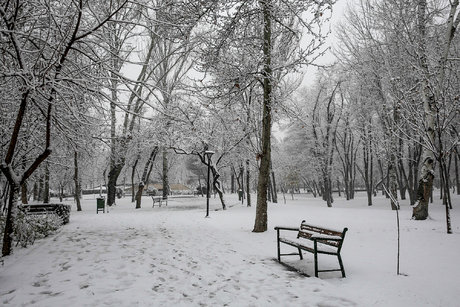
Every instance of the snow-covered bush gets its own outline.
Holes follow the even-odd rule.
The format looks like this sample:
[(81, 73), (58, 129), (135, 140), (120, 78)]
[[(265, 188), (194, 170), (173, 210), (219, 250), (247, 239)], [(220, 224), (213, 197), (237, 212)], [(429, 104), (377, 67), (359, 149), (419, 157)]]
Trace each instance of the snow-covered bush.
[(58, 204), (57, 203), (56, 214), (61, 217), (63, 223), (65, 224), (69, 223), (71, 208), (71, 206), (70, 205), (62, 204)]
[[(16, 215), (14, 232), (13, 233), (13, 239), (16, 243), (16, 246), (26, 247), (30, 244), (33, 244), (36, 239), (44, 238), (55, 232), (63, 224), (63, 220), (56, 213), (40, 214), (26, 214), (20, 210), (17, 210)], [(0, 236), (1, 234), (0, 242), (3, 241), (3, 236), (5, 220), (5, 216), (0, 216)]]

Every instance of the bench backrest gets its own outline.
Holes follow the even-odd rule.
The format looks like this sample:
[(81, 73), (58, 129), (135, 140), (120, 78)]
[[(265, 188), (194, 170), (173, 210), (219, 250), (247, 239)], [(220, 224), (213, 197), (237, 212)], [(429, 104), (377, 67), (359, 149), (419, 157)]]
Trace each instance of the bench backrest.
[(310, 225), (303, 221), (302, 222), (297, 237), (300, 238), (311, 239), (312, 236), (316, 235), (320, 235), (325, 237), (329, 237), (335, 239), (340, 239), (339, 241), (335, 240), (326, 240), (328, 239), (320, 240), (316, 240), (320, 243), (335, 247), (339, 249), (341, 248), (345, 234), (348, 229), (344, 227), (343, 231), (328, 229), (322, 227)]

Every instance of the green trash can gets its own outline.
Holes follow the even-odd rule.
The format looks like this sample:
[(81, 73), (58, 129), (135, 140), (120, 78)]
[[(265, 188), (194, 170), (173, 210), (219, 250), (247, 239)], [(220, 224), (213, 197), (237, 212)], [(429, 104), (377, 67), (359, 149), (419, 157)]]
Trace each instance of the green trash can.
[(238, 192), (238, 200), (241, 201), (242, 201), (244, 196), (243, 193), (244, 193), (242, 189), (239, 189)]
[(103, 211), (101, 212), (105, 213), (105, 198), (99, 198), (95, 199), (97, 200), (97, 215), (99, 211)]

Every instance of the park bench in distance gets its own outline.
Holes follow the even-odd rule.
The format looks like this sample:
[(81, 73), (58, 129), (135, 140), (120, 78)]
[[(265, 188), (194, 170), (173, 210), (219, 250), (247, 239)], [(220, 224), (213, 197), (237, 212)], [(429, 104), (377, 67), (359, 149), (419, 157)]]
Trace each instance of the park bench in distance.
[(18, 209), (29, 215), (53, 214), (58, 215), (62, 220), (63, 224), (69, 223), (70, 216), (71, 206), (67, 204), (51, 204), (45, 203), (43, 204), (33, 204), (27, 205), (23, 204), (18, 206)]
[(156, 202), (160, 205), (158, 206), (161, 207), (163, 202), (164, 202), (167, 207), (167, 199), (163, 199), (163, 196), (157, 196), (151, 195), (151, 197), (153, 201), (153, 203), (152, 207), (153, 209)]
[[(318, 277), (318, 272), (324, 272), (341, 271), (342, 277), (346, 277), (344, 268), (340, 253), (345, 235), (348, 229), (344, 227), (343, 231), (334, 230), (308, 224), (302, 220), (300, 228), (284, 227), (274, 227), (277, 232), (277, 238), (278, 260), (281, 264), (281, 256), (296, 255), (300, 256), (300, 259), (303, 259), (302, 251), (306, 251), (314, 254), (315, 277)], [(336, 255), (341, 269), (318, 270), (318, 254)], [(281, 254), (280, 249), (280, 242), (294, 247), (298, 249), (298, 253)], [(298, 231), (297, 238), (290, 238), (281, 236), (280, 231)]]

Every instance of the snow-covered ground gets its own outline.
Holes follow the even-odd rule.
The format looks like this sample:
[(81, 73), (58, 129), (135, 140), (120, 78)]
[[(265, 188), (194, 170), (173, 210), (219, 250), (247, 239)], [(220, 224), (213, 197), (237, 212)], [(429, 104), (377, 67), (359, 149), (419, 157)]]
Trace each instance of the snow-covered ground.
[[(411, 221), (411, 209), (404, 200), (400, 211), (401, 233), (401, 275), (396, 275), (397, 245), (396, 216), (390, 209), (387, 200), (379, 196), (372, 207), (368, 207), (364, 194), (358, 194), (355, 200), (349, 202), (337, 197), (333, 208), (327, 208), (323, 201), (307, 196), (296, 195), (293, 201), (288, 197), (286, 205), (280, 195), (280, 204), (269, 204), (269, 230), (264, 233), (252, 233), (256, 207), (247, 208), (238, 203), (234, 196), (227, 195), (229, 210), (219, 211), (218, 199), (211, 198), (210, 218), (205, 218), (205, 199), (200, 197), (170, 200), (168, 206), (151, 208), (151, 199), (144, 197), (142, 209), (136, 210), (128, 198), (121, 199), (109, 212), (96, 214), (96, 200), (90, 195), (83, 202), (83, 212), (77, 212), (73, 203), (70, 223), (53, 236), (39, 241), (25, 249), (17, 248), (0, 269), (0, 305), (15, 306), (273, 306), (460, 306), (460, 227), (460, 198), (454, 195), (452, 215), (453, 234), (446, 234), (445, 211), (438, 198), (430, 207), (430, 219), (426, 221)], [(303, 219), (315, 224), (336, 228), (349, 227), (342, 251), (347, 278), (342, 279), (340, 272), (320, 273), (320, 278), (306, 277), (276, 262), (276, 233), (273, 226), (298, 226)], [(303, 261), (290, 257), (289, 263), (309, 275), (313, 275), (313, 256), (306, 252)], [(320, 255), (319, 262), (320, 268), (336, 268), (337, 260), (334, 256)]]

